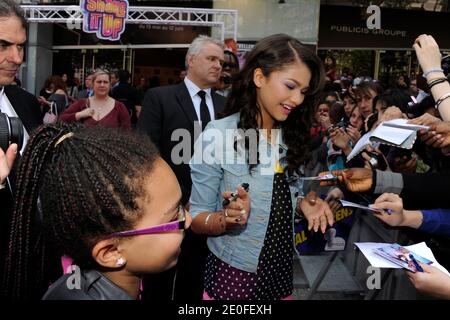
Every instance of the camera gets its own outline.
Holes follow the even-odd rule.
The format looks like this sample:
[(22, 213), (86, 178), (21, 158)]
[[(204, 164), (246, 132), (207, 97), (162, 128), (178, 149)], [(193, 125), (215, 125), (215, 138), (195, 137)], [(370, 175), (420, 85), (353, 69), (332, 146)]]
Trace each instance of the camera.
[[(348, 124), (344, 121), (341, 121), (333, 125), (327, 129), (328, 134), (330, 134), (336, 130), (340, 128), (343, 128), (346, 133), (346, 128)], [(335, 152), (339, 151), (340, 149), (339, 147), (333, 144), (332, 143), (332, 147)]]
[(0, 113), (0, 148), (6, 153), (7, 150), (10, 144), (15, 143), (18, 145), (18, 150), (21, 150), (23, 143), (24, 132), (23, 131), (23, 125), (20, 119), (16, 117), (10, 117), (4, 113)]
[(378, 169), (383, 171), (387, 169), (388, 165), (388, 164), (382, 154), (379, 154), (375, 152), (370, 152), (366, 150), (362, 152), (364, 152), (370, 156), (370, 158), (369, 163), (373, 170), (374, 169)]
[(344, 121), (341, 121), (337, 123), (328, 128), (328, 133), (330, 133), (334, 131), (339, 128), (343, 128), (345, 132), (346, 130), (346, 128), (348, 124)]

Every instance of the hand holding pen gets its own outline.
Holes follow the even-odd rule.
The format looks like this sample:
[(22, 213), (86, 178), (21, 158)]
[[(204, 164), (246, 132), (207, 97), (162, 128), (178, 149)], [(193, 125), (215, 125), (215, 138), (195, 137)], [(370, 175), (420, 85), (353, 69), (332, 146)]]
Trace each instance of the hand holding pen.
[(407, 271), (405, 272), (407, 276), (417, 290), (422, 293), (428, 295), (432, 296), (436, 298), (445, 299), (450, 299), (450, 277), (445, 273), (436, 267), (425, 264), (419, 264), (423, 270), (423, 272), (413, 272)]
[(370, 207), (373, 209), (379, 210), (379, 213), (374, 216), (391, 226), (402, 226), (405, 220), (404, 214), (403, 203), (401, 198), (397, 194), (389, 193), (385, 193), (378, 197), (375, 201)]
[(415, 258), (414, 255), (410, 253), (409, 256), (409, 258), (412, 262), (417, 273), (418, 272), (424, 272), (423, 268), (420, 265)]
[[(236, 201), (239, 196), (238, 191), (237, 189), (235, 192), (231, 193), (231, 196), (227, 198), (225, 196), (222, 202), (222, 206), (225, 206), (229, 204), (234, 201)], [(247, 183), (242, 183), (241, 186), (247, 193), (250, 185)]]
[(223, 212), (227, 226), (227, 228), (231, 228), (235, 227), (239, 225), (246, 225), (250, 211), (250, 198), (248, 192), (250, 186), (246, 183), (241, 183), (243, 184), (238, 186), (235, 192), (223, 192), (222, 195), (223, 199), (222, 203), (224, 210)]
[(367, 205), (369, 206), (348, 201), (343, 199), (339, 199), (340, 205), (343, 207), (352, 207), (357, 208), (376, 214), (382, 214), (386, 213), (386, 214), (390, 215), (394, 212), (393, 210), (389, 208), (385, 209), (381, 209), (376, 207), (372, 204)]

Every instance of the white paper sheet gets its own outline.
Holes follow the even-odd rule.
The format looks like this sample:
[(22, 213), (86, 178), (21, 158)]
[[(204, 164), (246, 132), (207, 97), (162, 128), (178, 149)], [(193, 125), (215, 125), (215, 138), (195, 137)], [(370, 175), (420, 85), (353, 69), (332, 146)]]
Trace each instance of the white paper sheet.
[(367, 211), (377, 213), (381, 213), (384, 211), (381, 209), (371, 208), (370, 206), (366, 206), (355, 203), (341, 199), (341, 200), (338, 201), (342, 204), (343, 207), (352, 207), (361, 209)]
[[(392, 245), (389, 243), (361, 242), (363, 243), (354, 243), (361, 251), (373, 267), (386, 268), (402, 268), (395, 264), (384, 259), (373, 252), (374, 249), (382, 247)], [(433, 266), (439, 269), (443, 272), (450, 276), (450, 274), (443, 266), (438, 263), (431, 250), (424, 242), (404, 247), (415, 253), (432, 261), (433, 261), (432, 267)]]
[(393, 119), (388, 121), (383, 122), (384, 125), (391, 126), (396, 126), (402, 128), (404, 128), (417, 131), (418, 130), (429, 130), (429, 126), (421, 125), (408, 124), (409, 119)]

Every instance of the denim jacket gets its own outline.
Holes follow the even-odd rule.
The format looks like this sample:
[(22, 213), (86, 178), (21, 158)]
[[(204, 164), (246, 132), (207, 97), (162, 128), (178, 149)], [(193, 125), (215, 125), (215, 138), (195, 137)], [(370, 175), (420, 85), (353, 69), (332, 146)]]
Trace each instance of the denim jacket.
[[(245, 182), (249, 184), (249, 194), (251, 202), (251, 207), (247, 224), (229, 231), (222, 235), (215, 237), (209, 237), (207, 241), (210, 251), (220, 259), (230, 265), (243, 271), (256, 273), (260, 254), (262, 249), (269, 221), (272, 197), (275, 160), (280, 159), (281, 166), (285, 167), (283, 159), (286, 154), (287, 147), (280, 139), (276, 148), (270, 144), (260, 134), (259, 147), (259, 164), (249, 174), (249, 165), (243, 161), (242, 153), (236, 152), (234, 141), (242, 142), (242, 136), (236, 135), (239, 118), (239, 112), (223, 119), (211, 121), (197, 140), (194, 147), (194, 154), (190, 162), (191, 176), (193, 182), (190, 201), (190, 213), (194, 219), (201, 212), (215, 212), (223, 209), (221, 193), (225, 191), (235, 191), (238, 185)], [(293, 207), (292, 214), (296, 205), (296, 195), (302, 193), (302, 185), (298, 182), (290, 184), (291, 198)], [(250, 143), (250, 149), (257, 144)]]

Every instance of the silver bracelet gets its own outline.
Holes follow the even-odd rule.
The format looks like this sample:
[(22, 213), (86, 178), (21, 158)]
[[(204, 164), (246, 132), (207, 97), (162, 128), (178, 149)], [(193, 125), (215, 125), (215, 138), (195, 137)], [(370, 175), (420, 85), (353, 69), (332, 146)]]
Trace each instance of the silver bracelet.
[(435, 104), (436, 109), (438, 109), (441, 103), (445, 100), (450, 97), (450, 92), (447, 93), (442, 96), (436, 101), (436, 106)]
[(443, 69), (441, 68), (432, 68), (428, 70), (425, 72), (424, 70), (423, 77), (425, 78), (430, 74), (432, 73), (443, 72)]
[(207, 225), (208, 221), (212, 214), (211, 212), (210, 215), (209, 213), (205, 220), (205, 225)]

